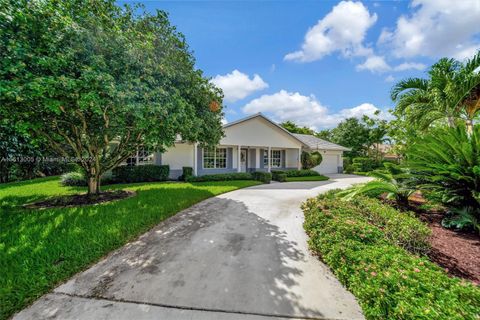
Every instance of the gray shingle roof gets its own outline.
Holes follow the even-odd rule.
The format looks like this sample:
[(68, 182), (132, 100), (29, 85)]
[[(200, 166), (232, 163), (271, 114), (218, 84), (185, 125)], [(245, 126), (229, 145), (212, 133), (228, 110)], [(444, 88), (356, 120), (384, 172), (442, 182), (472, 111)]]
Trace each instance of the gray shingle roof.
[(303, 142), (305, 144), (311, 149), (316, 150), (318, 149), (323, 150), (329, 150), (346, 151), (350, 151), (351, 149), (338, 145), (311, 135), (303, 134), (299, 134), (293, 133), (293, 135)]

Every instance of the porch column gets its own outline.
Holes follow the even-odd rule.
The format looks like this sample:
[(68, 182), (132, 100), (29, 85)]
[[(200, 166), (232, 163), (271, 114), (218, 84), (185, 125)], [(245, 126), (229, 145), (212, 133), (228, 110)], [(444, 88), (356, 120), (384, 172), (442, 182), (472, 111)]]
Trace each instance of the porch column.
[(268, 172), (271, 172), (271, 148), (269, 145), (268, 150), (268, 157), (267, 155), (268, 163)]
[(193, 172), (194, 176), (197, 176), (197, 170), (198, 156), (197, 151), (198, 153), (198, 143), (194, 143), (194, 147), (193, 162), (194, 160), (193, 167)]
[(241, 147), (239, 144), (237, 147), (237, 172), (241, 172)]
[(298, 161), (297, 163), (298, 169), (299, 171), (302, 167), (301, 166), (301, 148), (299, 148), (298, 151)]

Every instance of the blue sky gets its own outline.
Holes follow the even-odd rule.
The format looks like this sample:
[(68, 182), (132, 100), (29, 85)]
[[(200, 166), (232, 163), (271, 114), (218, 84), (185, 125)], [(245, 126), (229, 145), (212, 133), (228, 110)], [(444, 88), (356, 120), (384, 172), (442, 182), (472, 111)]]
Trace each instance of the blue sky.
[(455, 57), (462, 60), (480, 48), (480, 29), (478, 23), (480, 16), (480, 0), (416, 0), (412, 1), (175, 1), (145, 1), (147, 10), (163, 9), (169, 13), (171, 21), (185, 36), (196, 58), (197, 66), (219, 86), (225, 90), (226, 121), (232, 121), (255, 112), (263, 112), (277, 121), (291, 120), (316, 129), (332, 127), (346, 117), (372, 113), (378, 109), (382, 110), (381, 117), (388, 117), (388, 109), (393, 106), (389, 98), (389, 90), (396, 80), (412, 76), (424, 76), (427, 67), (443, 56)]

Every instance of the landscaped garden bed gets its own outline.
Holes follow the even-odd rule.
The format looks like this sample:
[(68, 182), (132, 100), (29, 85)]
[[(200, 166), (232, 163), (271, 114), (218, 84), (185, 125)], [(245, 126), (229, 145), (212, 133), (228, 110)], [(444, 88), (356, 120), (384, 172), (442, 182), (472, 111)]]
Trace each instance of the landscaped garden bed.
[(213, 196), (245, 187), (260, 184), (256, 181), (227, 181), (192, 183), (179, 183), (163, 182), (116, 185), (103, 187), (108, 195), (110, 191), (137, 193), (134, 197), (92, 205), (61, 208), (27, 209), (22, 206), (27, 203), (40, 203), (46, 199), (66, 196), (73, 197), (87, 190), (83, 187), (65, 187), (60, 185), (58, 177), (54, 177), (0, 185), (0, 319), (5, 319), (76, 273), (87, 267), (111, 251), (136, 238), (163, 220), (200, 201)]
[(418, 213), (420, 219), (426, 222), (432, 231), (432, 233), (429, 239), (430, 249), (428, 256), (433, 261), (444, 268), (449, 274), (469, 280), (479, 285), (480, 281), (480, 236), (474, 232), (453, 230), (442, 227), (441, 222), (444, 215), (439, 213), (427, 212)]
[(357, 197), (351, 201), (343, 201), (331, 194), (307, 201), (304, 205), (305, 221), (304, 227), (310, 237), (309, 244), (312, 250), (318, 254), (320, 258), (330, 266), (337, 277), (357, 298), (367, 319), (477, 319), (480, 315), (480, 289), (468, 281), (449, 276), (445, 270), (429, 260), (426, 255), (429, 249), (429, 238), (431, 233), (427, 225), (419, 220), (411, 213), (401, 212), (375, 199)]

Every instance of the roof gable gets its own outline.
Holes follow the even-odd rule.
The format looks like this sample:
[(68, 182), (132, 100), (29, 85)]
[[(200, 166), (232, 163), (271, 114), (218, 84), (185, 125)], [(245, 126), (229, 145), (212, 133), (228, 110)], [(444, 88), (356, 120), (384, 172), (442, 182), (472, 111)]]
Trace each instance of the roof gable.
[(268, 147), (267, 146), (283, 148), (299, 148), (306, 145), (295, 136), (276, 123), (261, 114), (256, 114), (224, 125), (225, 137), (221, 140), (221, 144), (229, 145), (260, 146)]

